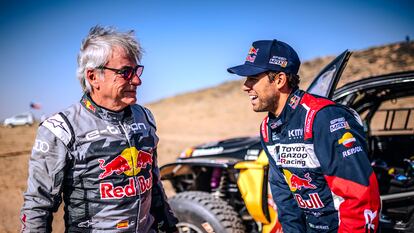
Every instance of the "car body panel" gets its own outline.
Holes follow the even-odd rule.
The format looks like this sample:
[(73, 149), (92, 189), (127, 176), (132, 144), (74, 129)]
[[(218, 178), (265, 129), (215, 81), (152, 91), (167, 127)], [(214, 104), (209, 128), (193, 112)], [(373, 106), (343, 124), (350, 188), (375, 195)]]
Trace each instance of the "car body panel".
[(4, 125), (7, 126), (11, 126), (28, 125), (32, 125), (34, 122), (34, 118), (32, 114), (30, 113), (22, 113), (24, 114), (19, 114), (5, 119), (4, 121)]

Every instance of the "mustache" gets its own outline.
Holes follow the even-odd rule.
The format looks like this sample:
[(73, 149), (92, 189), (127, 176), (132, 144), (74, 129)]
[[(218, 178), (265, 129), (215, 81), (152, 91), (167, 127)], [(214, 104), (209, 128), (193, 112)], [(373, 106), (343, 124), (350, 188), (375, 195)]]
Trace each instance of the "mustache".
[(123, 90), (125, 91), (132, 91), (136, 92), (137, 88), (133, 86), (132, 87), (128, 87)]

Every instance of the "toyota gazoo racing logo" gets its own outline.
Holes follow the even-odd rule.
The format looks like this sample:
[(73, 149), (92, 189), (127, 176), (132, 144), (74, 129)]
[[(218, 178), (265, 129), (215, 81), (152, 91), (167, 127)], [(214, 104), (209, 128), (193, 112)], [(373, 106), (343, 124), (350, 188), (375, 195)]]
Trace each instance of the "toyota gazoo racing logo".
[(356, 140), (353, 135), (349, 132), (347, 132), (338, 140), (338, 144), (341, 144), (348, 148), (351, 148), (354, 144), (356, 141)]
[(123, 174), (130, 177), (127, 185), (114, 187), (113, 183), (107, 182), (100, 183), (100, 191), (102, 199), (119, 199), (119, 198), (135, 196), (137, 194), (136, 190), (136, 186), (138, 183), (140, 192), (143, 193), (148, 190), (152, 188), (152, 175), (149, 171), (149, 178), (146, 178), (142, 175), (135, 177), (142, 169), (151, 168), (153, 160), (152, 158), (152, 154), (144, 151), (138, 150), (134, 147), (130, 147), (122, 151), (120, 155), (117, 156), (113, 159), (107, 162), (103, 159), (99, 159), (99, 168), (104, 171), (99, 175), (99, 179), (103, 179), (114, 174), (119, 175)]
[(316, 186), (312, 184), (311, 183), (312, 179), (309, 174), (310, 173), (307, 173), (303, 176), (306, 178), (302, 178), (297, 175), (290, 172), (289, 170), (283, 169), (284, 174), (291, 191), (294, 192), (297, 190), (301, 190), (302, 188), (309, 189), (316, 189)]

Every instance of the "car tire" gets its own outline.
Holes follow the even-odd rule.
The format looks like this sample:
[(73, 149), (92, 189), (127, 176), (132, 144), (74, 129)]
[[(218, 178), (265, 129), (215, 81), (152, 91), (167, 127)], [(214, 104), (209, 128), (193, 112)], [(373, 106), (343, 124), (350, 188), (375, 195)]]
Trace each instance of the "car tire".
[(179, 220), (177, 225), (180, 233), (241, 233), (245, 232), (245, 228), (240, 218), (233, 208), (223, 200), (215, 197), (208, 193), (196, 191), (187, 191), (185, 192), (179, 193), (172, 197), (169, 202), (174, 213)]

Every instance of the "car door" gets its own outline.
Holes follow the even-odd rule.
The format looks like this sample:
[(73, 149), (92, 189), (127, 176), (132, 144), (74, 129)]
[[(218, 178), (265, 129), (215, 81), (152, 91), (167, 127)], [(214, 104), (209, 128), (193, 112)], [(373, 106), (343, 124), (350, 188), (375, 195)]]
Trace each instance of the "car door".
[(317, 75), (309, 86), (307, 90), (309, 93), (329, 98), (331, 99), (333, 95), (335, 89), (345, 67), (346, 67), (348, 60), (352, 53), (346, 50), (333, 60), (333, 61), (323, 68), (319, 74)]

